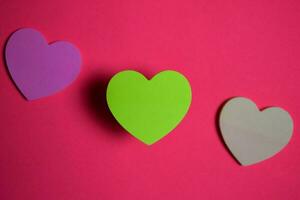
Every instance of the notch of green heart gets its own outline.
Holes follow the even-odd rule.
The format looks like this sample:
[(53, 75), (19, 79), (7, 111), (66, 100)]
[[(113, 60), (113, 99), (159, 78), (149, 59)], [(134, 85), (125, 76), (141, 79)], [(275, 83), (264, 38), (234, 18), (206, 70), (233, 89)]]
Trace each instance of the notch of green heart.
[(145, 76), (135, 71), (127, 70), (118, 73), (112, 77), (108, 85), (106, 95), (108, 106), (113, 115), (123, 128), (133, 135), (135, 137), (146, 144), (150, 145), (156, 142), (166, 135), (176, 127), (184, 117), (188, 110), (191, 102), (192, 94), (190, 85), (187, 79), (181, 74), (175, 71), (162, 71), (149, 80)]

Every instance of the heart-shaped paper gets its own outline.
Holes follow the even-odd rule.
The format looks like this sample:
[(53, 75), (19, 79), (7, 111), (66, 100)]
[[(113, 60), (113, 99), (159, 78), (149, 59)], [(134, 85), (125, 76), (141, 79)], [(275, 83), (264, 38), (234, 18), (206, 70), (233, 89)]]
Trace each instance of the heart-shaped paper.
[(135, 71), (131, 71), (123, 71), (115, 75), (110, 81), (107, 88), (107, 102), (110, 110), (119, 123), (130, 133), (136, 138), (149, 145), (154, 143), (162, 138), (177, 126), (183, 118), (187, 112), (191, 102), (191, 89), (188, 80), (180, 73), (173, 71), (164, 71), (157, 74), (150, 80), (146, 79), (143, 75)]
[(252, 101), (248, 99), (239, 97), (230, 100), (225, 104), (220, 114), (220, 128), (225, 142), (228, 147), (237, 160), (243, 165), (249, 165), (257, 163), (271, 157), (283, 149), (288, 143), (292, 135), (293, 129), (293, 122), (288, 112), (278, 107), (271, 107), (260, 111)]
[(41, 34), (37, 30), (29, 28), (25, 28), (19, 30), (12, 34), (7, 43), (5, 51), (6, 62), (12, 78), (19, 89), (28, 100), (32, 100), (51, 95), (61, 90), (71, 83), (76, 78), (80, 71), (81, 59), (80, 52), (75, 46), (68, 42), (63, 41), (55, 42), (49, 45)]

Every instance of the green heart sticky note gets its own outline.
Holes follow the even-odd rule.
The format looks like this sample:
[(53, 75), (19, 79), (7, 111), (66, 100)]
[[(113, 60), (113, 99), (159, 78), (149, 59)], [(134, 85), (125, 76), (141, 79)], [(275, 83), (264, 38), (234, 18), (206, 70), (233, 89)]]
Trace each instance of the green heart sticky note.
[(155, 143), (175, 128), (180, 122), (188, 111), (191, 101), (192, 96), (190, 84), (186, 78), (181, 74), (175, 71), (164, 71), (157, 74), (150, 81), (138, 72), (129, 70), (117, 73), (110, 81), (107, 88), (107, 102), (110, 110), (115, 118), (122, 126), (125, 129), (135, 137), (141, 141), (149, 145)]

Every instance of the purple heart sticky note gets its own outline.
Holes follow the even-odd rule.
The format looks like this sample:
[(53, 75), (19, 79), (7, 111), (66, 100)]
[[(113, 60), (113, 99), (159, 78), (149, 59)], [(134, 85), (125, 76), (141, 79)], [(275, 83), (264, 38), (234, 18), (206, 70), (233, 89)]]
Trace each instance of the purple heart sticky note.
[(72, 44), (64, 41), (60, 41), (49, 44), (47, 42), (41, 33), (34, 29), (29, 28), (25, 28), (19, 30), (12, 34), (7, 43), (5, 53), (6, 62), (10, 74), (15, 83), (24, 96), (29, 100), (37, 99), (51, 95), (61, 90), (73, 82), (79, 73), (80, 72), (81, 58), (79, 50)]

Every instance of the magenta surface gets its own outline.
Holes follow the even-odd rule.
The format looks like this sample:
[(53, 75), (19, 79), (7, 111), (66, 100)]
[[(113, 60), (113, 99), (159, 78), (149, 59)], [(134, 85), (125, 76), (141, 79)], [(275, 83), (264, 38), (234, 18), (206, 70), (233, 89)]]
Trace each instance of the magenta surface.
[[(0, 45), (2, 50), (9, 35), (19, 27), (34, 27), (43, 33), (49, 41), (64, 39), (74, 42), (81, 52), (83, 64), (79, 76), (67, 89), (51, 97), (29, 102), (23, 100), (8, 76), (4, 61), (0, 63), (0, 200), (296, 200), (300, 199), (300, 27), (300, 0), (262, 0), (240, 1), (208, 0), (45, 0), (0, 0)], [(120, 127), (107, 108), (105, 96), (107, 82), (115, 73), (128, 69), (137, 70), (149, 78), (161, 71), (170, 69), (178, 71), (185, 75), (190, 82), (193, 94), (192, 104), (186, 116), (173, 132), (150, 147), (135, 139)], [(218, 112), (225, 101), (236, 96), (243, 96), (252, 99), (259, 108), (278, 106), (290, 112), (295, 124), (295, 130), (289, 145), (274, 157), (252, 166), (242, 167), (235, 161), (225, 147), (217, 127)]]

